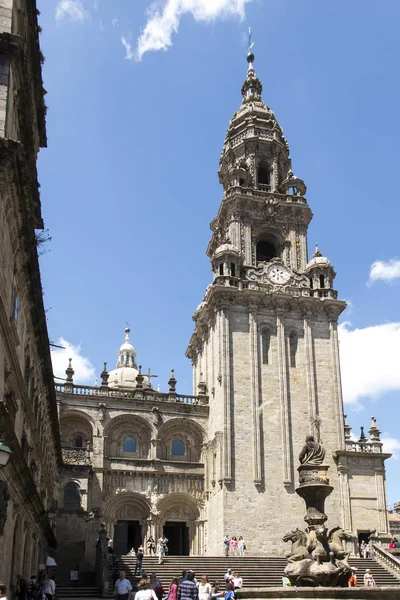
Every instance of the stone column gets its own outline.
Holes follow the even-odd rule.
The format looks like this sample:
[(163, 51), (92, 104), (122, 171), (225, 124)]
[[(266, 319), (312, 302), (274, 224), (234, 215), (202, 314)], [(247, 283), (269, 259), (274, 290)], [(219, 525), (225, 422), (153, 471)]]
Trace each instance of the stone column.
[(282, 457), (283, 465), (283, 482), (286, 487), (292, 484), (292, 475), (293, 469), (290, 448), (290, 428), (288, 404), (287, 360), (286, 343), (284, 321), (284, 315), (285, 313), (283, 308), (276, 308), (277, 320), (278, 363), (280, 387), (280, 401), (281, 423)]
[(340, 371), (339, 348), (337, 329), (337, 314), (329, 313), (329, 325), (331, 344), (331, 357), (333, 369), (332, 368), (333, 382), (333, 400), (335, 404), (335, 410), (338, 427), (337, 428), (338, 434), (337, 443), (340, 450), (345, 448), (344, 428), (343, 405), (341, 379)]
[(339, 464), (338, 467), (339, 485), (339, 489), (341, 500), (341, 516), (342, 526), (345, 530), (349, 531), (353, 531), (352, 514), (350, 496), (350, 491), (348, 477), (348, 467), (344, 465)]
[(250, 375), (252, 416), (253, 426), (253, 480), (256, 485), (261, 485), (261, 453), (260, 430), (259, 385), (259, 368), (258, 345), (257, 307), (250, 306), (249, 316), (250, 356)]
[(224, 459), (223, 478), (226, 483), (230, 483), (232, 478), (232, 438), (231, 415), (231, 392), (230, 353), (230, 338), (229, 311), (227, 306), (223, 306), (221, 312), (222, 351), (222, 376), (224, 407), (224, 427), (223, 431), (224, 441)]
[(386, 497), (385, 482), (384, 478), (385, 474), (385, 469), (383, 464), (381, 467), (375, 468), (375, 481), (377, 497), (378, 521), (378, 533), (388, 534), (389, 532), (388, 526)]
[[(304, 342), (306, 357), (306, 376), (309, 401), (309, 411), (310, 419), (314, 420), (318, 414), (316, 381), (315, 368), (315, 357), (313, 341), (313, 335), (312, 328), (310, 324), (310, 311), (304, 311)], [(315, 427), (313, 425), (311, 433), (313, 435), (317, 438), (319, 432), (315, 431)]]

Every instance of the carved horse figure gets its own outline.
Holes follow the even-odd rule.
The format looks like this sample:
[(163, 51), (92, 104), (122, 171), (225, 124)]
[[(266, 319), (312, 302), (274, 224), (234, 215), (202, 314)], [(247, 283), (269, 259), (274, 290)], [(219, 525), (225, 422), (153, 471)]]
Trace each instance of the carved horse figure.
[(352, 540), (352, 536), (344, 531), (340, 526), (334, 528), (329, 532), (328, 537), (329, 545), (336, 559), (344, 561), (347, 565), (347, 561), (350, 553), (346, 551), (343, 544), (343, 540)]
[(330, 561), (333, 563), (334, 558), (334, 554), (331, 550), (328, 539), (327, 528), (323, 525), (318, 525), (315, 529), (317, 544), (315, 548), (312, 552), (312, 556), (319, 564)]
[(285, 542), (291, 541), (292, 545), (290, 553), (287, 557), (288, 562), (293, 562), (307, 558), (311, 558), (307, 549), (307, 535), (302, 531), (297, 528), (287, 532), (281, 540)]

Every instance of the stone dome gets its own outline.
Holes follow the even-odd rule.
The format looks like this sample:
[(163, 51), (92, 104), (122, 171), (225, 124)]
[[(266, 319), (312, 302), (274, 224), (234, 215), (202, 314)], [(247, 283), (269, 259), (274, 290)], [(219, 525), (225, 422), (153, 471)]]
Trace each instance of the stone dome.
[(318, 245), (316, 245), (315, 251), (312, 258), (308, 263), (306, 267), (306, 272), (307, 272), (313, 268), (319, 267), (322, 268), (331, 267), (332, 269), (332, 266), (328, 258), (324, 257), (318, 247)]
[(213, 258), (215, 258), (224, 254), (234, 254), (238, 256), (239, 252), (235, 246), (234, 246), (230, 243), (224, 243), (217, 248), (214, 253)]
[[(136, 379), (139, 372), (136, 363), (136, 352), (129, 339), (130, 328), (125, 328), (125, 340), (118, 351), (118, 361), (115, 369), (109, 372), (108, 384), (110, 388), (116, 388), (135, 389), (137, 384)], [(143, 387), (146, 388), (150, 387), (148, 377), (143, 376)]]

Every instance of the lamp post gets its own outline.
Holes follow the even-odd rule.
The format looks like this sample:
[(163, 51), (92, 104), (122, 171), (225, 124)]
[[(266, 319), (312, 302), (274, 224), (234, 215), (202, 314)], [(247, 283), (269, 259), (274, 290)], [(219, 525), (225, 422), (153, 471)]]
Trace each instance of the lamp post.
[[(7, 518), (8, 501), (10, 498), (8, 491), (8, 485), (6, 481), (0, 481), (0, 536), (2, 536), (4, 532), (4, 529)], [(11, 449), (7, 446), (0, 440), (0, 469), (4, 468), (7, 464), (11, 455)]]

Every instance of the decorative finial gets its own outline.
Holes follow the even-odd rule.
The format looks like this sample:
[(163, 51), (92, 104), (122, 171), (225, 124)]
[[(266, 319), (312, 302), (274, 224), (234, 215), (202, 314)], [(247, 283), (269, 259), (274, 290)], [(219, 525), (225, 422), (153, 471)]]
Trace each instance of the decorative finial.
[(138, 370), (139, 368), (138, 376), (137, 374), (136, 381), (136, 389), (141, 389), (143, 388), (143, 384), (144, 376), (143, 376), (141, 371), (142, 367), (142, 365), (139, 365)]
[(204, 377), (202, 372), (200, 375), (200, 380), (198, 384), (198, 395), (201, 396), (207, 395), (207, 386), (204, 380)]
[(102, 382), (101, 384), (101, 388), (108, 388), (108, 383), (109, 375), (107, 369), (107, 363), (108, 362), (104, 361), (103, 370), (100, 376)]
[(315, 249), (313, 256), (313, 258), (322, 257), (322, 254), (318, 246), (318, 244), (316, 244)]
[(168, 382), (169, 388), (169, 392), (171, 393), (175, 393), (176, 391), (176, 387), (177, 381), (175, 378), (174, 373), (174, 369), (172, 369), (171, 372), (171, 376)]
[(371, 418), (371, 424), (368, 434), (369, 432), (370, 437), (370, 441), (375, 442), (380, 442), (380, 433), (381, 433), (377, 426), (376, 419), (373, 415)]
[(368, 440), (367, 439), (364, 432), (364, 428), (362, 425), (361, 428), (360, 437), (358, 441), (360, 443), (364, 443)]
[(73, 379), (74, 371), (72, 367), (72, 358), (69, 358), (69, 363), (67, 368), (65, 372), (66, 374), (66, 382), (71, 384), (73, 383)]
[(347, 414), (344, 414), (344, 435), (346, 440), (350, 440), (351, 438), (351, 429), (352, 429), (348, 423), (347, 418)]
[(249, 26), (248, 39), (248, 46), (247, 61), (249, 64), (249, 68), (253, 69), (252, 64), (253, 63), (255, 58), (252, 49), (254, 45), (254, 42), (252, 42), (252, 32), (250, 27)]
[(129, 342), (130, 340), (129, 336), (130, 330), (129, 326), (127, 326), (124, 331), (125, 331), (125, 342)]

